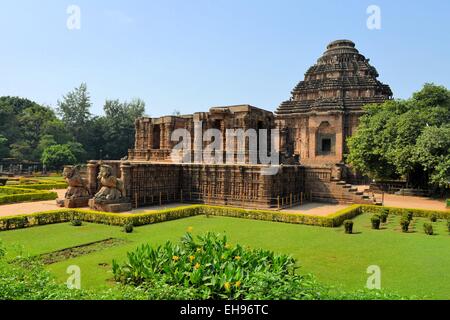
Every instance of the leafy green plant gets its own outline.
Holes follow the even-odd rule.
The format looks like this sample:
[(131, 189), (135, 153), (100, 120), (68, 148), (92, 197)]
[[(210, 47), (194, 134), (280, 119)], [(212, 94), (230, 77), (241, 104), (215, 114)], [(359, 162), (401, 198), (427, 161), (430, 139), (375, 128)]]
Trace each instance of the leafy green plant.
[(450, 220), (447, 220), (447, 228), (450, 233)]
[(371, 218), (372, 229), (378, 230), (380, 228), (381, 220), (379, 215), (373, 215)]
[[(0, 300), (175, 300), (207, 299), (211, 293), (207, 286), (203, 286), (202, 289), (169, 282), (167, 277), (163, 276), (159, 277), (155, 275), (150, 282), (144, 282), (140, 286), (116, 284), (113, 288), (106, 289), (88, 290), (83, 288), (76, 290), (67, 289), (67, 285), (59, 283), (38, 259), (29, 257), (26, 253), (11, 262), (0, 256)], [(261, 270), (252, 268), (253, 272), (247, 283), (242, 282), (239, 286), (229, 284), (229, 289), (226, 294), (245, 292), (245, 297), (252, 300), (271, 299), (313, 299), (372, 300), (405, 299), (405, 297), (381, 291), (367, 291), (346, 292), (317, 283), (312, 275), (300, 275), (284, 274), (281, 267), (279, 272), (265, 272), (267, 265), (263, 263)], [(276, 259), (271, 259), (268, 263), (274, 262), (278, 266), (283, 265), (283, 261)], [(232, 260), (246, 265), (244, 259)], [(211, 279), (202, 279), (207, 283), (215, 280)], [(235, 251), (236, 246), (227, 248)], [(165, 270), (157, 270), (162, 274)], [(253, 261), (252, 265), (259, 262)], [(152, 266), (157, 268), (157, 264)]]
[(134, 229), (134, 227), (132, 223), (126, 223), (123, 228), (124, 232), (128, 233), (132, 233)]
[(353, 232), (353, 228), (354, 222), (351, 220), (346, 220), (344, 221), (345, 233), (350, 234), (354, 233)]
[(437, 222), (438, 218), (436, 214), (432, 214), (434, 215), (431, 215), (430, 220), (432, 222)]
[(144, 245), (129, 253), (127, 261), (121, 265), (113, 261), (113, 273), (116, 280), (121, 283), (146, 288), (150, 291), (156, 284), (174, 286), (183, 290), (191, 290), (190, 294), (202, 299), (240, 299), (255, 298), (262, 299), (266, 298), (283, 299), (318, 298), (321, 290), (310, 276), (303, 276), (295, 273), (296, 267), (296, 261), (288, 255), (281, 255), (265, 250), (250, 250), (238, 245), (230, 244), (226, 236), (210, 233), (200, 236), (195, 240), (191, 233), (186, 233), (178, 244), (168, 242), (164, 245), (155, 248), (148, 245)]
[(430, 223), (425, 223), (423, 224), (424, 232), (428, 235), (433, 235), (434, 233), (433, 229), (433, 225)]
[(409, 227), (411, 220), (408, 219), (408, 217), (405, 217), (405, 216), (401, 218), (400, 223), (402, 229), (402, 233), (403, 232), (405, 233), (409, 231)]

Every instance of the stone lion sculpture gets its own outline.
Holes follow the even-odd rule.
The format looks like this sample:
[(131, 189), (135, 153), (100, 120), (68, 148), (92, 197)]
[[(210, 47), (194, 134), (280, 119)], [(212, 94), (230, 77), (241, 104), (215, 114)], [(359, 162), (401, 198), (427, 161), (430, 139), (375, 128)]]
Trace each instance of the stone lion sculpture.
[(90, 197), (90, 193), (87, 187), (85, 182), (81, 176), (80, 171), (80, 166), (66, 166), (63, 171), (63, 176), (68, 185), (67, 191), (65, 195), (65, 199), (69, 199), (86, 198)]
[(101, 188), (97, 194), (95, 194), (94, 199), (97, 201), (103, 201), (120, 200), (126, 196), (123, 180), (119, 179), (112, 174), (113, 170), (111, 166), (107, 165), (101, 165), (98, 177), (99, 183), (100, 181)]

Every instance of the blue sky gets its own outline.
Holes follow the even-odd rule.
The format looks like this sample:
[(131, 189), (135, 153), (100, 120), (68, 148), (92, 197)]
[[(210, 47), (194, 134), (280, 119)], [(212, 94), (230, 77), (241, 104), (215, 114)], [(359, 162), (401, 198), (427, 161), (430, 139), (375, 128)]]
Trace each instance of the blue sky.
[[(406, 98), (428, 81), (450, 87), (449, 57), (450, 53), (450, 2), (446, 0), (408, 1), (322, 0), (307, 1), (291, 0), (91, 0), (1, 0), (0, 5), (0, 95), (18, 95), (52, 106), (67, 92), (82, 82), (87, 82), (94, 106), (92, 112), (101, 115), (104, 99), (129, 100), (136, 97), (142, 98), (147, 104), (147, 114), (154, 116), (170, 114), (176, 109), (183, 113), (208, 110), (212, 106), (246, 103), (274, 111), (282, 101), (288, 99), (292, 88), (302, 79), (307, 68), (315, 63), (330, 41), (343, 38), (351, 39), (380, 73), (380, 80), (390, 85), (396, 98)], [(373, 4), (381, 8), (381, 30), (370, 30), (366, 27), (367, 7)], [(68, 30), (66, 26), (68, 5), (79, 5), (81, 12), (81, 30)]]

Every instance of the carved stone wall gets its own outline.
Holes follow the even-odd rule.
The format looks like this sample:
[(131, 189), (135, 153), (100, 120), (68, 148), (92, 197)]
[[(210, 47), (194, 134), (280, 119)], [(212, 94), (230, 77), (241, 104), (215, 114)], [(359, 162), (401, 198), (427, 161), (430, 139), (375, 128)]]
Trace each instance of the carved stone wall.
[(200, 164), (130, 163), (131, 181), (129, 191), (133, 207), (137, 207), (175, 202), (202, 203), (221, 205), (232, 205), (246, 207), (275, 208), (279, 206), (288, 206), (301, 202), (300, 198), (304, 193), (304, 169), (300, 166), (281, 166), (277, 174), (273, 175), (262, 175), (262, 165), (210, 165)]
[[(134, 161), (170, 162), (172, 148), (179, 142), (175, 141), (171, 141), (172, 133), (178, 129), (186, 129), (189, 133), (191, 137), (191, 147), (194, 152), (196, 134), (200, 136), (197, 138), (203, 141), (200, 145), (204, 150), (212, 141), (204, 141), (202, 138), (208, 129), (216, 129), (220, 130), (222, 139), (220, 149), (224, 154), (227, 149), (227, 129), (239, 129), (245, 131), (253, 129), (258, 135), (259, 129), (268, 129), (268, 138), (267, 142), (269, 151), (271, 146), (270, 134), (270, 130), (275, 128), (274, 116), (272, 112), (267, 111), (248, 105), (237, 105), (239, 106), (217, 107), (212, 108), (207, 112), (199, 112), (192, 115), (180, 116), (169, 116), (158, 118), (143, 118), (137, 119), (135, 123), (136, 131), (135, 149), (129, 150), (128, 159)], [(236, 154), (244, 154), (245, 162), (249, 164), (249, 156), (251, 152), (248, 138), (243, 149), (239, 149), (239, 145), (234, 137), (234, 141), (232, 145)], [(195, 127), (195, 123), (199, 126), (197, 130)]]

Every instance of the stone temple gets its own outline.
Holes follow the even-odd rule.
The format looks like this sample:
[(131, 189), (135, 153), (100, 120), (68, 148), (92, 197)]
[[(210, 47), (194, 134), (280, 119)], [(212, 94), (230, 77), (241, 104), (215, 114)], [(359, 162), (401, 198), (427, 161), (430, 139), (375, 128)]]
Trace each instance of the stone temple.
[[(213, 107), (207, 112), (199, 112), (189, 115), (137, 119), (135, 145), (129, 152), (127, 159), (119, 161), (92, 161), (88, 163), (87, 185), (92, 194), (99, 189), (97, 175), (101, 163), (110, 165), (114, 174), (123, 181), (127, 198), (133, 207), (174, 202), (201, 203), (236, 206), (280, 209), (311, 200), (341, 203), (372, 203), (376, 201), (368, 195), (358, 192), (345, 182), (354, 178), (354, 173), (344, 162), (347, 138), (357, 131), (359, 117), (364, 114), (363, 105), (381, 102), (393, 98), (389, 86), (378, 81), (378, 72), (356, 48), (354, 42), (347, 40), (338, 40), (330, 43), (315, 65), (308, 69), (303, 80), (292, 90), (290, 99), (281, 103), (275, 113), (248, 105)], [(230, 142), (224, 131), (228, 129), (254, 129), (258, 134), (260, 129), (279, 130), (278, 150), (280, 163), (276, 174), (268, 175), (261, 172), (267, 165), (247, 162), (254, 151), (249, 148), (238, 148), (233, 141), (236, 160), (240, 154), (245, 161), (231, 163), (207, 163), (193, 160), (189, 163), (174, 160), (171, 156), (172, 149), (178, 142), (171, 139), (173, 131), (185, 128), (191, 135), (193, 147), (196, 130), (218, 129), (223, 133), (220, 152), (226, 153)], [(273, 141), (268, 137), (269, 151)]]

